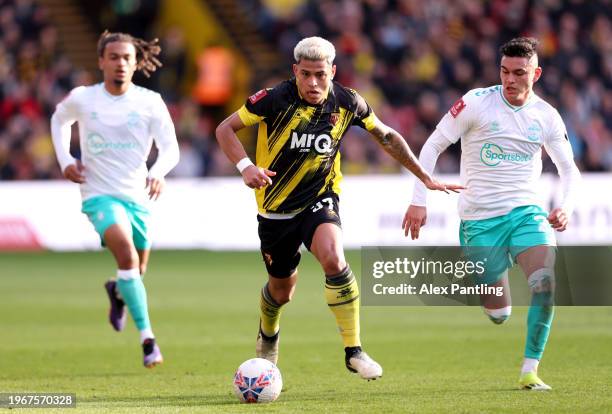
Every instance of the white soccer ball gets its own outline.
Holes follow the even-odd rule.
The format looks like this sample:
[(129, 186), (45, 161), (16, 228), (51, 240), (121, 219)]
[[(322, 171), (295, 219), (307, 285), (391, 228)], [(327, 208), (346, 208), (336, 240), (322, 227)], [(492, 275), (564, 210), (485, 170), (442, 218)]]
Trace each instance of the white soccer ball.
[(282, 378), (279, 370), (274, 363), (262, 358), (254, 358), (246, 361), (239, 366), (234, 376), (233, 384), (234, 392), (241, 402), (248, 403), (265, 403), (275, 401), (281, 393), (282, 385)]

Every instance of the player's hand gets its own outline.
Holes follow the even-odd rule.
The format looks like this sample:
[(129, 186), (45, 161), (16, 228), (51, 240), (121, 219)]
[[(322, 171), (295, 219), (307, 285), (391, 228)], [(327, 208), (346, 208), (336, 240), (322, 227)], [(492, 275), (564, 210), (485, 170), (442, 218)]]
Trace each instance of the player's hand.
[(557, 231), (561, 232), (566, 230), (569, 219), (565, 211), (561, 208), (554, 208), (550, 213), (547, 219), (551, 226)]
[(81, 184), (85, 182), (85, 177), (83, 173), (84, 171), (84, 167), (80, 160), (76, 160), (76, 164), (71, 164), (65, 168), (63, 174), (65, 178), (75, 183)]
[(243, 170), (242, 175), (244, 183), (250, 188), (259, 189), (272, 184), (272, 180), (270, 177), (276, 176), (276, 172), (253, 165), (251, 165)]
[(165, 186), (165, 182), (164, 178), (154, 178), (148, 177), (146, 183), (146, 187), (144, 187), (149, 189), (148, 193), (149, 199), (153, 200), (157, 200), (162, 192)]
[(443, 183), (438, 181), (431, 177), (426, 178), (428, 179), (423, 180), (424, 185), (431, 190), (437, 190), (442, 191), (448, 194), (450, 190), (451, 191), (457, 193), (462, 190), (467, 188), (459, 184)]
[(410, 205), (407, 210), (404, 217), (402, 224), (402, 228), (404, 231), (406, 238), (410, 232), (412, 240), (418, 239), (420, 230), (420, 228), (426, 224), (427, 214), (427, 210), (425, 206)]

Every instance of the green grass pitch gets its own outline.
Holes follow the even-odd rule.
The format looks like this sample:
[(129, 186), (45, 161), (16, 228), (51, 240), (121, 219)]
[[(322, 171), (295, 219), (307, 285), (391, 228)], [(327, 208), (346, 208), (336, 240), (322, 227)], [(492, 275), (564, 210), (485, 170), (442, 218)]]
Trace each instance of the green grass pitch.
[[(498, 327), (489, 322), (478, 307), (362, 307), (362, 338), (366, 350), (385, 367), (383, 379), (365, 383), (344, 368), (342, 345), (332, 316), (325, 303), (320, 269), (309, 254), (304, 255), (296, 297), (283, 313), (279, 367), (284, 377), (284, 390), (277, 402), (267, 405), (240, 405), (230, 389), (233, 373), (240, 363), (253, 356), (258, 318), (258, 294), (266, 275), (259, 253), (178, 252), (154, 251), (145, 281), (148, 291), (153, 327), (166, 360), (165, 364), (152, 370), (143, 369), (137, 332), (130, 320), (124, 333), (113, 332), (106, 318), (107, 306), (103, 283), (115, 270), (109, 253), (0, 253), (0, 392), (76, 392), (78, 407), (67, 412), (167, 413), (172, 412), (253, 412), (280, 413), (303, 412), (356, 413), (398, 412), (437, 413), (515, 412), (520, 413), (561, 412), (612, 412), (612, 308), (558, 308), (551, 335), (540, 371), (542, 378), (554, 388), (550, 393), (533, 393), (516, 390), (524, 341), (526, 308), (517, 307), (508, 323)], [(347, 254), (354, 269), (359, 269), (359, 252)]]

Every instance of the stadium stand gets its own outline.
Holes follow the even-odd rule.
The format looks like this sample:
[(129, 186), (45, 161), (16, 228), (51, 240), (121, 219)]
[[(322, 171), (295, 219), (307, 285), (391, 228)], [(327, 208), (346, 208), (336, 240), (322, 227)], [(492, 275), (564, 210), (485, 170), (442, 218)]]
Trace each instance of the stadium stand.
[[(261, 37), (282, 56), (277, 67), (267, 79), (254, 78), (252, 90), (271, 85), (290, 75), (292, 48), (301, 37), (315, 35), (327, 36), (337, 47), (338, 81), (360, 91), (383, 120), (403, 134), (417, 153), (441, 116), (460, 95), (469, 89), (498, 83), (497, 47), (511, 37), (519, 35), (535, 36), (541, 40), (540, 56), (544, 74), (536, 89), (541, 96), (559, 109), (565, 121), (578, 165), (584, 171), (612, 171), (612, 1), (548, 0), (537, 2), (522, 0), (463, 1), (435, 0), (424, 2), (413, 0), (308, 1), (304, 0), (235, 0), (233, 10), (253, 20)], [(0, 180), (58, 179), (62, 177), (56, 164), (50, 140), (48, 121), (56, 103), (73, 87), (98, 81), (98, 75), (71, 60), (47, 6), (33, 0), (0, 0)], [(197, 64), (187, 57), (182, 29), (175, 27), (158, 34), (164, 47), (164, 69), (145, 85), (159, 91), (169, 104), (176, 126), (181, 148), (182, 161), (174, 172), (174, 176), (208, 176), (234, 174), (236, 169), (223, 160), (213, 136), (215, 117), (197, 103), (181, 84), (182, 75)], [(363, 137), (363, 131), (354, 128), (344, 140), (343, 169), (346, 173), (386, 173), (399, 171), (393, 160), (384, 156), (373, 141)], [(446, 152), (438, 162), (438, 172), (457, 173), (459, 147)], [(141, 35), (154, 33), (156, 13), (148, 7), (142, 16), (135, 11)], [(108, 14), (101, 14), (99, 24), (118, 31), (131, 24), (127, 17), (109, 19)], [(249, 60), (257, 59), (256, 54), (245, 52)], [(555, 168), (546, 159), (545, 170)]]

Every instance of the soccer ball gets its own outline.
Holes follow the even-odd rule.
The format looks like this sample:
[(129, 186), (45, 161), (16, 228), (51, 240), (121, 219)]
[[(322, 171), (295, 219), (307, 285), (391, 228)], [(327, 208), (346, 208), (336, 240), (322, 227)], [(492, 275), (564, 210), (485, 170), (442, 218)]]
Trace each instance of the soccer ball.
[(282, 385), (282, 378), (279, 370), (274, 363), (262, 358), (254, 358), (248, 360), (241, 364), (234, 375), (233, 386), (235, 394), (241, 402), (248, 403), (265, 403), (275, 401), (281, 393)]

